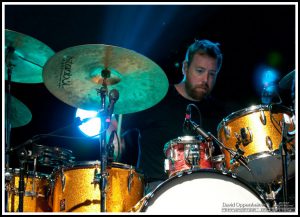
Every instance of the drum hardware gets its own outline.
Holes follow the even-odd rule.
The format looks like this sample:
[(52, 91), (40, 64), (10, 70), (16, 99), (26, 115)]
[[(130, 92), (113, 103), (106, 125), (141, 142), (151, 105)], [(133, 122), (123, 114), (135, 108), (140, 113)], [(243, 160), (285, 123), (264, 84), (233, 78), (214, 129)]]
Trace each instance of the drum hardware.
[[(15, 51), (16, 50), (12, 47), (10, 45), (7, 49), (7, 55), (6, 53), (5, 63), (7, 67), (8, 85), (7, 84), (8, 90), (8, 94), (6, 98), (7, 107), (5, 111), (6, 111), (6, 126), (5, 124), (6, 130), (6, 149), (8, 150), (10, 149), (10, 145), (11, 127), (11, 104), (12, 100), (11, 93), (11, 78), (14, 65), (11, 61), (12, 56)], [(7, 170), (9, 167), (9, 156), (10, 155), (6, 154), (6, 157), (5, 164)]]
[(111, 71), (106, 68), (101, 71), (101, 77), (103, 77), (103, 82), (101, 88), (96, 90), (100, 96), (101, 100), (101, 104), (100, 111), (105, 111), (104, 114), (106, 115), (100, 115), (101, 125), (99, 134), (100, 134), (99, 140), (100, 144), (101, 164), (100, 181), (99, 186), (100, 186), (101, 202), (100, 212), (106, 212), (106, 195), (107, 177), (108, 175), (107, 168), (108, 158), (109, 160), (108, 151), (112, 149), (107, 147), (106, 138), (106, 132), (108, 128), (111, 121), (111, 116), (113, 112), (114, 108), (114, 105), (119, 98), (119, 93), (116, 89), (112, 89), (109, 94), (109, 104), (107, 108), (106, 107), (106, 96), (108, 92), (107, 83), (107, 79), (110, 78), (110, 72)]
[(273, 183), (268, 183), (267, 186), (268, 184), (268, 189), (269, 190), (265, 191), (265, 196), (267, 201), (270, 201), (272, 209), (274, 210), (272, 211), (277, 211), (278, 209), (278, 205), (276, 199), (276, 197), (281, 190), (282, 189), (282, 185), (280, 184), (278, 188), (275, 190), (272, 189), (272, 184), (275, 184)]
[(128, 177), (128, 191), (130, 192), (131, 191), (131, 187), (133, 179), (133, 173), (131, 168), (130, 170), (130, 175)]
[(222, 150), (224, 150), (228, 151), (235, 161), (236, 161), (245, 167), (251, 174), (251, 170), (247, 165), (247, 158), (243, 156), (245, 152), (240, 149), (236, 150), (238, 151), (233, 151), (233, 150), (227, 147), (221, 142), (213, 135), (209, 132), (207, 134), (217, 143)]
[(289, 121), (289, 117), (286, 117), (288, 116), (284, 114), (283, 116), (282, 125), (282, 139), (279, 147), (280, 147), (281, 154), (282, 160), (282, 172), (283, 176), (282, 178), (283, 184), (282, 182), (283, 188), (283, 205), (284, 210), (285, 210), (287, 203), (288, 200), (287, 195), (288, 192), (286, 191), (288, 190), (287, 185), (288, 179), (287, 154), (287, 145), (286, 147), (287, 142), (288, 130), (290, 125)]
[(201, 129), (199, 125), (189, 119), (190, 120), (186, 120), (190, 123), (189, 124), (191, 130), (196, 132), (200, 135), (204, 137), (207, 141), (212, 141), (212, 140), (222, 149), (220, 150), (224, 150), (224, 149), (230, 153), (234, 160), (238, 162), (246, 168), (247, 168), (248, 171), (251, 172), (251, 170), (247, 165), (247, 160), (243, 155), (243, 151), (239, 149), (237, 150), (239, 151), (235, 151), (229, 148), (228, 148), (214, 136), (209, 132), (207, 133), (202, 129)]
[(25, 167), (24, 167), (27, 157), (27, 151), (25, 149), (21, 149), (20, 151), (19, 149), (18, 156), (20, 164), (20, 171), (19, 188), (18, 192), (19, 194), (19, 201), (18, 212), (23, 212), (23, 204), (24, 198), (25, 186), (24, 175), (25, 171)]
[(261, 110), (260, 113), (260, 119), (262, 124), (265, 125), (266, 125), (266, 118), (265, 114), (263, 110)]

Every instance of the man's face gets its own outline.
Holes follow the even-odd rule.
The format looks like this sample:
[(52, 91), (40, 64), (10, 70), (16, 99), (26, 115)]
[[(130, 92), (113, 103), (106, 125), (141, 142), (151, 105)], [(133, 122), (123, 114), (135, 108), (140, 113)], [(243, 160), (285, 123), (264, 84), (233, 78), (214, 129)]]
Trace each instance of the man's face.
[(184, 64), (184, 73), (186, 77), (185, 83), (185, 87), (187, 94), (191, 97), (196, 100), (201, 100), (211, 92), (214, 86), (216, 80), (217, 74), (217, 60), (205, 54), (202, 54), (196, 53), (193, 58), (191, 62), (189, 68), (186, 62)]

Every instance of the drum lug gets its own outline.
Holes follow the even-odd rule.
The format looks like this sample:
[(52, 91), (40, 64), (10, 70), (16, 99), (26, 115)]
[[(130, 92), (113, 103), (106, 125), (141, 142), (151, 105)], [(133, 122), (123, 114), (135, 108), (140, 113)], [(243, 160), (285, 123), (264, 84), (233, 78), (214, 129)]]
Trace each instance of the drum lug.
[(245, 128), (241, 128), (240, 133), (241, 131), (241, 141), (244, 146), (245, 146), (252, 142), (253, 141), (252, 136), (252, 131), (247, 127)]
[(167, 173), (167, 171), (171, 170), (170, 169), (170, 160), (169, 159), (165, 159), (164, 162), (164, 172)]
[(94, 186), (95, 188), (98, 183), (100, 186), (101, 174), (97, 165), (96, 166), (94, 170), (94, 177), (92, 182), (90, 183), (95, 185)]
[(224, 130), (225, 136), (228, 140), (229, 139), (231, 134), (229, 126), (226, 126), (226, 122), (221, 123), (223, 124), (224, 128), (223, 127)]
[(270, 151), (273, 151), (273, 144), (271, 138), (268, 136), (266, 136), (266, 144)]
[(128, 177), (128, 192), (132, 191), (131, 190), (131, 187), (133, 179), (133, 175), (134, 175), (132, 171), (132, 169), (130, 169), (130, 173)]
[(66, 191), (65, 190), (66, 178), (64, 174), (63, 168), (62, 167), (60, 174), (61, 172), (60, 176), (61, 175), (62, 188), (62, 192)]
[(266, 117), (263, 110), (261, 110), (260, 113), (260, 120), (264, 126), (265, 124), (266, 126)]

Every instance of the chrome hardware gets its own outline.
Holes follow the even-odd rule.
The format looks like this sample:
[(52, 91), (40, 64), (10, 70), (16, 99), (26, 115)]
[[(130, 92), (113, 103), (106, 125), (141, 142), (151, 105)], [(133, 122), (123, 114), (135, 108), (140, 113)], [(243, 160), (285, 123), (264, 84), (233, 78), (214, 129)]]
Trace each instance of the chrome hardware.
[(265, 124), (266, 126), (266, 117), (263, 110), (261, 110), (260, 113), (260, 120), (264, 126)]
[(244, 146), (245, 146), (252, 142), (253, 141), (252, 136), (252, 132), (247, 126), (246, 128), (242, 128), (240, 129), (241, 135), (240, 133), (241, 137), (240, 136), (241, 140), (241, 141)]
[(164, 162), (164, 171), (165, 173), (170, 170), (170, 160), (169, 159), (165, 159)]
[(66, 178), (64, 174), (63, 168), (62, 167), (60, 174), (61, 172), (60, 176), (61, 175), (62, 188), (62, 192), (66, 191), (65, 190)]
[(224, 121), (223, 123), (225, 136), (228, 140), (230, 138), (230, 134), (231, 134), (229, 126), (226, 126), (226, 124)]
[(133, 175), (134, 175), (132, 171), (132, 169), (130, 169), (130, 173), (128, 177), (128, 191), (130, 192), (131, 191), (131, 187), (133, 179)]
[(199, 144), (192, 144), (188, 145), (185, 145), (184, 148), (184, 154), (186, 162), (193, 166), (199, 165), (198, 164), (198, 163), (200, 159), (199, 152), (200, 154), (200, 149)]
[(266, 144), (270, 151), (273, 151), (273, 144), (271, 138), (268, 136), (266, 136)]

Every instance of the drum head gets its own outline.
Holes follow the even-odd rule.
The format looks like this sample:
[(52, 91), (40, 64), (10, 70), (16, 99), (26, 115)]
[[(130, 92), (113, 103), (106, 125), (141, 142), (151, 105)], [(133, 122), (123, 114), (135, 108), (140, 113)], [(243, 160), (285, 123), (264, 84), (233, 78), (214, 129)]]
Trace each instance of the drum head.
[(260, 196), (256, 190), (240, 179), (212, 170), (199, 170), (189, 174), (187, 173), (180, 177), (172, 177), (161, 184), (154, 190), (149, 198), (145, 203), (141, 211), (152, 213), (197, 214), (222, 214), (238, 212), (248, 213), (255, 212), (264, 212), (268, 211), (267, 206), (262, 196)]

